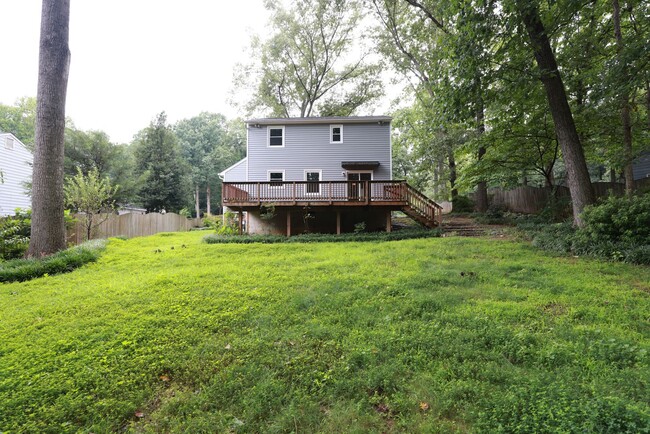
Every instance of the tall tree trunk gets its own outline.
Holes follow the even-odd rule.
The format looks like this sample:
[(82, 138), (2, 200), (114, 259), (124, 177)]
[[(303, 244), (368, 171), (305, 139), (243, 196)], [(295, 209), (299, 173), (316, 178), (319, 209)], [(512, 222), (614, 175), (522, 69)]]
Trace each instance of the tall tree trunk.
[(448, 148), (448, 157), (449, 175), (449, 179), (451, 190), (451, 194), (452, 202), (458, 195), (458, 191), (456, 185), (457, 175), (455, 158), (452, 150)]
[(209, 183), (206, 189), (206, 203), (207, 201), (206, 208), (207, 217), (211, 215), (211, 189)]
[(33, 167), (31, 236), (27, 257), (42, 257), (66, 248), (66, 234), (64, 216), (64, 196), (63, 191), (65, 108), (70, 58), (68, 43), (69, 35), (69, 20), (70, 0), (42, 0), (42, 11), (39, 56), (39, 70), (37, 92), (37, 105), (34, 160)]
[[(476, 203), (475, 207), (478, 212), (486, 212), (488, 209), (487, 181), (482, 180), (478, 182), (476, 190)], [(477, 131), (479, 138), (485, 133), (484, 105), (483, 100), (480, 94), (480, 81), (479, 79), (478, 92), (479, 92), (476, 117), (477, 123)], [(486, 152), (486, 148), (480, 145), (477, 156), (479, 162), (481, 161)]]
[(195, 184), (195, 194), (194, 192), (195, 200), (195, 206), (196, 218), (200, 218), (200, 206), (199, 197), (200, 199), (199, 192), (199, 185), (197, 184)]
[(647, 125), (647, 126), (650, 131), (650, 82), (646, 82), (646, 105)]
[(580, 215), (585, 206), (595, 203), (595, 198), (588, 171), (583, 149), (576, 128), (565, 90), (551, 46), (538, 12), (536, 5), (526, 0), (517, 0), (516, 4), (518, 12), (525, 26), (533, 47), (534, 55), (540, 71), (540, 78), (544, 86), (549, 106), (554, 122), (556, 134), (561, 147), (567, 172), (567, 179), (573, 205), (573, 214), (575, 224), (581, 227), (583, 223)]
[[(630, 104), (628, 92), (623, 85), (620, 97), (621, 101), (621, 119), (623, 128), (624, 162), (624, 173), (626, 194), (630, 194), (634, 188), (633, 168), (632, 163), (633, 156), (632, 139), (632, 131), (630, 111)], [(619, 63), (621, 66), (621, 76), (622, 82), (627, 84), (628, 80), (628, 70), (625, 59), (622, 57), (624, 47), (621, 29), (620, 7), (618, 0), (613, 0), (613, 18), (615, 35), (617, 46), (617, 54)]]

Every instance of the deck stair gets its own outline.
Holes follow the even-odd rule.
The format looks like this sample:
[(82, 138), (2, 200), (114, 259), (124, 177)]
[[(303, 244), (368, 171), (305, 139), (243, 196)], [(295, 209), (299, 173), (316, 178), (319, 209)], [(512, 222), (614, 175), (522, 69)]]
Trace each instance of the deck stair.
[(404, 183), (405, 195), (407, 204), (402, 207), (402, 211), (417, 222), (429, 228), (440, 227), (442, 214), (442, 207), (414, 188), (407, 183)]

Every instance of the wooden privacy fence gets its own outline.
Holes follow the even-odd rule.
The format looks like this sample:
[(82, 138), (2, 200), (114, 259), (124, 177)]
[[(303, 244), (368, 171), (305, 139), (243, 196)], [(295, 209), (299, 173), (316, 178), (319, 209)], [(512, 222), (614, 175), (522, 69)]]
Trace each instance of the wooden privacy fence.
[[(504, 207), (507, 211), (531, 214), (538, 213), (545, 208), (555, 188), (555, 198), (558, 199), (570, 200), (569, 188), (563, 186), (549, 187), (541, 187), (521, 186), (510, 190), (504, 190), (497, 188), (488, 190), (491, 197), (491, 203)], [(625, 184), (608, 182), (597, 182), (592, 184), (596, 198), (604, 197), (613, 194), (617, 196), (623, 195), (625, 191)]]
[[(92, 238), (106, 238), (119, 236), (123, 236), (128, 238), (152, 235), (161, 232), (169, 232), (186, 231), (190, 229), (201, 225), (201, 219), (190, 219), (174, 213), (167, 213), (163, 214), (159, 213), (137, 214), (130, 213), (121, 215), (111, 214), (94, 215), (94, 220), (103, 222), (94, 229), (92, 234)], [(77, 221), (72, 228), (68, 230), (68, 243), (78, 244), (85, 241), (86, 232), (83, 215), (74, 215)]]

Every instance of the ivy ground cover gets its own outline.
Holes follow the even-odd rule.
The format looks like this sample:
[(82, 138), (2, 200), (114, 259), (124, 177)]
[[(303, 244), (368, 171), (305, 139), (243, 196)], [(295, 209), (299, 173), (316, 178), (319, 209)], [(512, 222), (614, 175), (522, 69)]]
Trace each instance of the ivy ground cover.
[(649, 432), (650, 268), (545, 254), (521, 242), (484, 239), (444, 238), (384, 242), (289, 244), (211, 245), (202, 243), (203, 232), (110, 241), (102, 258), (71, 273), (0, 286), (0, 432), (358, 432)]

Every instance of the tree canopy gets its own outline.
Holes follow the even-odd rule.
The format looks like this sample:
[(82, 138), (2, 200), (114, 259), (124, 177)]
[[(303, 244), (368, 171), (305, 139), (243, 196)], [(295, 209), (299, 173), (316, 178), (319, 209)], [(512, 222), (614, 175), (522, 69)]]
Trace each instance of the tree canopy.
[(381, 82), (377, 77), (380, 70), (378, 65), (368, 62), (365, 52), (357, 53), (353, 50), (364, 50), (353, 42), (361, 40), (360, 28), (363, 10), (359, 1), (331, 0), (297, 0), (286, 10), (279, 0), (266, 0), (266, 8), (271, 11), (271, 26), (274, 31), (269, 40), (254, 39), (251, 57), (256, 61), (242, 69), (236, 80), (238, 86), (247, 87), (247, 83), (253, 84), (252, 97), (245, 108), (251, 113), (263, 109), (263, 115), (279, 117), (340, 116), (350, 115), (378, 98), (382, 92)]

